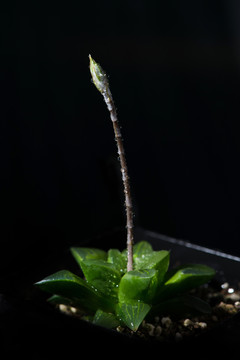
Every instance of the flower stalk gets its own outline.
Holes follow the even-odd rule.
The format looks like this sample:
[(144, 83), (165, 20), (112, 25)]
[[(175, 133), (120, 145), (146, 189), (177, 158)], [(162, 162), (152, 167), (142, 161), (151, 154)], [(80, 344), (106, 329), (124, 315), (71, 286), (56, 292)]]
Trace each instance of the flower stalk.
[(128, 256), (127, 267), (127, 271), (133, 270), (133, 244), (134, 240), (133, 231), (133, 217), (132, 202), (130, 186), (128, 171), (125, 153), (121, 131), (118, 120), (117, 115), (116, 109), (110, 89), (106, 73), (103, 70), (100, 65), (95, 62), (89, 54), (90, 64), (90, 70), (93, 82), (96, 87), (104, 97), (104, 100), (110, 113), (110, 117), (112, 122), (115, 136), (120, 163), (125, 197), (126, 223), (127, 233), (127, 252)]

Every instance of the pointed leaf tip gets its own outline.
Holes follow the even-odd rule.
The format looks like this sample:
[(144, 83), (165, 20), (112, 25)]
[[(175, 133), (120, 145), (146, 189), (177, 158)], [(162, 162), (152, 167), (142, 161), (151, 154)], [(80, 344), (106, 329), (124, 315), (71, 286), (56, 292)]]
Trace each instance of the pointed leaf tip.
[(150, 310), (151, 306), (142, 302), (134, 301), (126, 303), (119, 303), (116, 308), (117, 317), (119, 318), (121, 322), (122, 322), (133, 331), (137, 331), (138, 328)]

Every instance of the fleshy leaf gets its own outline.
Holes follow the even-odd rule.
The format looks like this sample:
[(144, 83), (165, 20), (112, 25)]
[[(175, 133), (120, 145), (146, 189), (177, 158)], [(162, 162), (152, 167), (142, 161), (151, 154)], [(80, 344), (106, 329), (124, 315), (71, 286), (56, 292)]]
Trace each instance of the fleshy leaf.
[(150, 303), (155, 295), (158, 283), (158, 274), (157, 270), (153, 269), (145, 270), (139, 271), (135, 270), (127, 272), (121, 279), (119, 286), (118, 297), (120, 302), (127, 302), (132, 300), (136, 300), (142, 301), (146, 303)]
[[(86, 305), (83, 305), (82, 300), (80, 300), (76, 298), (67, 298), (62, 296), (56, 295), (54, 295), (47, 299), (48, 302), (55, 305), (64, 305), (77, 308), (77, 309), (82, 311), (84, 312), (88, 309)], [(94, 309), (93, 307), (91, 314), (92, 312), (93, 314)]]
[(98, 259), (106, 260), (107, 258), (107, 253), (104, 251), (100, 249), (94, 248), (76, 247), (71, 247), (70, 249), (73, 256), (81, 268), (81, 261), (85, 260), (89, 260), (93, 259), (100, 260)]
[(135, 301), (130, 302), (132, 303), (120, 303), (117, 305), (116, 312), (119, 319), (122, 322), (133, 331), (137, 331), (138, 328), (150, 310), (151, 309), (150, 305), (141, 302)]
[[(139, 261), (139, 259), (143, 258), (147, 255), (151, 254), (153, 251), (152, 247), (150, 243), (146, 241), (140, 241), (133, 246), (133, 261), (134, 269), (136, 269), (136, 263), (140, 262)], [(127, 259), (127, 249), (124, 249), (122, 253), (125, 258)], [(140, 268), (139, 266), (138, 270)]]
[(52, 304), (59, 305), (61, 304), (69, 306), (74, 306), (73, 303), (73, 301), (71, 299), (63, 297), (64, 296), (54, 295), (47, 299), (48, 302)]
[(91, 312), (95, 312), (99, 308), (106, 310), (110, 310), (114, 308), (113, 302), (108, 298), (102, 296), (93, 290), (84, 280), (70, 272), (71, 271), (63, 270), (49, 276), (35, 284), (41, 289), (47, 292), (69, 299), (74, 302), (77, 302), (82, 309), (85, 309)]
[(120, 325), (120, 321), (117, 319), (115, 315), (111, 313), (107, 313), (99, 309), (96, 313), (93, 320), (93, 323), (96, 325), (102, 326), (110, 329), (113, 328), (115, 328)]
[(169, 265), (169, 252), (164, 250), (162, 251), (154, 251), (150, 253), (144, 254), (140, 255), (142, 256), (135, 257), (135, 269), (139, 270), (148, 269), (154, 269), (159, 270), (165, 275)]
[(82, 270), (86, 279), (88, 283), (98, 291), (106, 296), (117, 297), (118, 287), (121, 277), (120, 271), (116, 270), (113, 264), (107, 262), (103, 260), (97, 260), (93, 259), (91, 260), (87, 260), (81, 261)]
[(137, 243), (133, 246), (133, 256), (134, 258), (138, 257), (139, 258), (143, 255), (145, 255), (153, 252), (153, 251), (152, 247), (150, 243), (146, 241), (141, 241)]
[(113, 265), (117, 270), (121, 272), (121, 274), (125, 273), (127, 270), (127, 258), (117, 249), (110, 249), (108, 252), (108, 257), (107, 261)]
[(177, 294), (185, 292), (204, 284), (211, 280), (215, 274), (215, 270), (205, 265), (197, 264), (190, 264), (183, 266), (179, 267), (167, 273), (167, 277), (166, 281), (161, 289), (159, 294), (161, 298), (167, 298), (173, 294)]
[(187, 295), (181, 295), (164, 301), (152, 307), (151, 316), (159, 315), (157, 316), (167, 315), (171, 314), (171, 315), (183, 317), (182, 316), (196, 315), (203, 314), (211, 314), (211, 308), (209, 304), (199, 298), (193, 296)]

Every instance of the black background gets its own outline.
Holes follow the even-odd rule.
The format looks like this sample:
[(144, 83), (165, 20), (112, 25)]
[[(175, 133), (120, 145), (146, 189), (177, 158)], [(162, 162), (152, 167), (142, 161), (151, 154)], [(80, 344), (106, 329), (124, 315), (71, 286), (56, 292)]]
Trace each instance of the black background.
[(122, 129), (130, 174), (135, 210), (135, 223), (145, 228), (231, 253), (240, 255), (240, 230), (239, 217), (240, 185), (239, 164), (240, 152), (239, 129), (239, 54), (239, 2), (232, 0), (161, 1), (149, 0), (127, 1), (111, 1), (67, 2), (55, 5), (35, 2), (25, 5), (19, 2), (14, 7), (1, 11), (1, 78), (0, 163), (1, 245), (1, 262), (8, 268), (14, 264), (20, 267), (44, 266), (44, 257), (54, 254), (56, 246), (69, 246), (116, 227), (125, 225), (121, 181), (111, 122), (101, 95), (90, 81), (88, 53), (101, 64), (108, 74)]

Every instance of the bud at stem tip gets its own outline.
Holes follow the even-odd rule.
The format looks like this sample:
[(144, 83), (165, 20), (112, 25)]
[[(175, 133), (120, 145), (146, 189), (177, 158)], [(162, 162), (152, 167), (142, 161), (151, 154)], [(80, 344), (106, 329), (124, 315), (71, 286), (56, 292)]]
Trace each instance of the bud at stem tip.
[(99, 91), (103, 94), (108, 90), (109, 86), (106, 74), (103, 70), (101, 66), (97, 63), (95, 61), (91, 56), (92, 55), (89, 55), (90, 65), (90, 71), (92, 78), (94, 84)]

